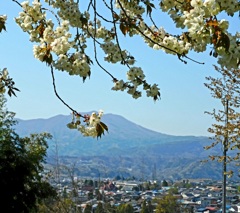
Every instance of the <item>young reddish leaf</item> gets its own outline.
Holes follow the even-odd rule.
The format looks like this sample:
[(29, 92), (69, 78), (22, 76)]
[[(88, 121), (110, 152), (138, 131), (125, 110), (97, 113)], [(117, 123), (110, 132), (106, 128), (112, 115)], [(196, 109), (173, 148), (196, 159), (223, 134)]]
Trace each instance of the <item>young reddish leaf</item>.
[(123, 34), (124, 34), (125, 36), (128, 31), (129, 30), (127, 26), (122, 23), (120, 25), (120, 29)]
[(97, 136), (98, 139), (100, 136), (100, 139), (103, 133), (104, 135), (104, 129), (100, 124), (99, 122), (96, 126)]
[(37, 32), (38, 32), (40, 38), (44, 37), (43, 36), (43, 32), (44, 34), (45, 27), (43, 22), (41, 22), (37, 28)]
[(108, 133), (108, 129), (107, 125), (102, 122), (100, 122), (96, 125), (97, 137), (98, 139), (100, 136), (100, 139), (103, 134), (104, 136), (104, 131), (105, 129)]
[(116, 21), (120, 20), (119, 19), (119, 16), (115, 13), (114, 12), (113, 16)]
[(230, 45), (230, 40), (227, 34), (223, 33), (222, 34), (222, 41), (223, 45), (225, 48), (227, 52), (228, 52)]
[(44, 60), (48, 66), (49, 65), (51, 64), (53, 59), (52, 60), (52, 56), (50, 52), (49, 54), (45, 54), (43, 58), (43, 62)]
[(219, 26), (219, 24), (217, 20), (211, 20), (207, 21), (207, 26), (211, 26), (215, 27)]
[(0, 34), (2, 31), (3, 30), (7, 31), (6, 30), (5, 22), (2, 22), (0, 19)]
[(108, 133), (108, 129), (107, 125), (102, 122), (98, 123), (101, 125), (103, 129), (105, 129)]

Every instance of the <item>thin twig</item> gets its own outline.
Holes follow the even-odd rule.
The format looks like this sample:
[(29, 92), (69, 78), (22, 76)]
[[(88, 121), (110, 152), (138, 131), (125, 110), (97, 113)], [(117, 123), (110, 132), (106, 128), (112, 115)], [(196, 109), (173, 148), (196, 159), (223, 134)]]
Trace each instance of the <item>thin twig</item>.
[[(114, 26), (115, 38), (117, 45), (119, 49), (122, 60), (126, 66), (130, 69), (130, 68), (129, 64), (128, 64), (123, 56), (121, 48), (119, 41), (116, 27), (116, 23), (114, 19), (113, 12), (112, 13), (113, 25)], [(113, 11), (113, 0), (110, 1), (111, 7), (110, 9), (112, 10), (110, 11)]]
[(58, 99), (68, 108), (76, 115), (79, 115), (81, 117), (85, 117), (83, 116), (67, 104), (59, 95), (56, 88), (55, 78), (52, 64), (50, 67), (51, 67), (51, 73), (53, 84), (54, 92)]
[(95, 14), (96, 6), (96, 0), (94, 0), (94, 26), (95, 24), (94, 29), (94, 34), (93, 36), (94, 40), (93, 38), (94, 43), (93, 41), (94, 47), (94, 54), (95, 60), (100, 68), (104, 71), (112, 78), (114, 82), (118, 80), (109, 72), (99, 63), (97, 56), (96, 40), (96, 12)]

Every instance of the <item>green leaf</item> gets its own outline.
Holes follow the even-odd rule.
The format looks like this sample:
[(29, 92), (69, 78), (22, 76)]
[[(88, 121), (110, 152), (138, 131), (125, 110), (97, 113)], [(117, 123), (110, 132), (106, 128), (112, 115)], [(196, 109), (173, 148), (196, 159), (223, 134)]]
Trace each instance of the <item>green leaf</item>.
[(152, 11), (152, 8), (155, 8), (155, 5), (154, 4), (149, 2), (148, 0), (147, 2), (145, 2), (147, 10), (147, 15), (151, 15)]
[(70, 129), (77, 129), (77, 125), (73, 122), (69, 123), (68, 122), (67, 127)]
[(13, 87), (12, 89), (20, 92), (21, 91), (17, 88)]

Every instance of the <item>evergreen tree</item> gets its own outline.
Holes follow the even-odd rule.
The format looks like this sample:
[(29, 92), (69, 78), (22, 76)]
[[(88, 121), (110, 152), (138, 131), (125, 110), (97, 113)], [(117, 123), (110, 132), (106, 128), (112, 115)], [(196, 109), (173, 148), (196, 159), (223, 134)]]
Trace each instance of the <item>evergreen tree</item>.
[(169, 195), (164, 196), (159, 202), (156, 208), (156, 213), (180, 213), (180, 206), (178, 202), (176, 197), (175, 197), (171, 194), (167, 194)]

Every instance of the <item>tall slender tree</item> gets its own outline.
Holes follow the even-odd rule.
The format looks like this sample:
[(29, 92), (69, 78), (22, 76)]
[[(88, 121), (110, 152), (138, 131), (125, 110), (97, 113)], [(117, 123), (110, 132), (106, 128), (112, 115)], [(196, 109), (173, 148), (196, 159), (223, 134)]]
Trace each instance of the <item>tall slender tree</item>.
[(239, 145), (240, 139), (239, 137), (240, 133), (240, 76), (238, 69), (227, 69), (219, 68), (215, 66), (215, 70), (220, 74), (219, 78), (208, 77), (207, 80), (210, 82), (205, 84), (207, 88), (211, 91), (212, 96), (220, 101), (222, 108), (218, 110), (214, 109), (213, 112), (209, 113), (214, 118), (215, 122), (212, 127), (207, 130), (215, 136), (212, 137), (213, 143), (209, 146), (205, 147), (207, 150), (220, 144), (222, 147), (223, 152), (218, 155), (213, 155), (209, 157), (213, 160), (217, 160), (218, 162), (222, 162), (223, 169), (222, 173), (223, 177), (222, 182), (222, 212), (226, 213), (226, 182), (227, 174), (230, 178), (233, 174), (234, 171), (227, 169), (227, 165), (233, 161), (238, 162), (239, 160), (240, 154), (238, 151), (240, 147)]
[[(210, 138), (214, 141), (211, 145), (205, 147), (206, 150), (221, 144), (223, 152), (218, 155), (211, 155), (210, 159), (219, 161), (220, 162), (225, 162), (225, 164), (232, 162), (238, 162), (240, 155), (238, 151), (240, 147), (239, 145), (240, 139), (239, 137), (240, 131), (240, 78), (239, 69), (225, 69), (215, 66), (216, 71), (220, 74), (218, 78), (209, 77), (205, 78), (209, 81), (204, 85), (211, 91), (212, 97), (220, 100), (220, 109), (215, 109), (211, 112), (205, 112), (210, 114), (215, 121), (211, 128), (207, 130), (214, 135)], [(234, 173), (230, 170), (225, 173), (230, 176)]]

